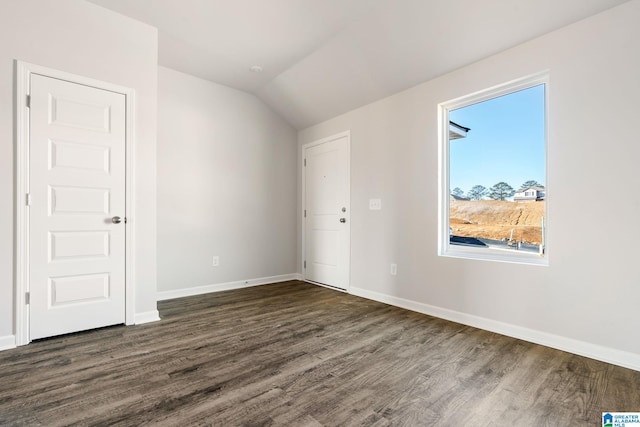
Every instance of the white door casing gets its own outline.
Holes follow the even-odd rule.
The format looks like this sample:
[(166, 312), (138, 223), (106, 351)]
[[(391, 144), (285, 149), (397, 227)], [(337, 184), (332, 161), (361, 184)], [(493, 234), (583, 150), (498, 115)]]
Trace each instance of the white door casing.
[(303, 205), (304, 249), (303, 257), (304, 263), (303, 268), (305, 280), (345, 290), (349, 290), (350, 260), (350, 160), (350, 132), (345, 132), (303, 146), (304, 163), (303, 170), (304, 190)]
[[(17, 213), (16, 345), (26, 344), (34, 339), (122, 323), (133, 324), (133, 291), (131, 282), (131, 227), (124, 219), (131, 216), (131, 180), (126, 178), (131, 172), (132, 111), (133, 92), (125, 88), (25, 63), (18, 63), (18, 95), (22, 92), (30, 96), (22, 102), (19, 95), (17, 115), (18, 129), (18, 194), (25, 193), (25, 205), (18, 204)], [(120, 224), (111, 220), (120, 216)]]

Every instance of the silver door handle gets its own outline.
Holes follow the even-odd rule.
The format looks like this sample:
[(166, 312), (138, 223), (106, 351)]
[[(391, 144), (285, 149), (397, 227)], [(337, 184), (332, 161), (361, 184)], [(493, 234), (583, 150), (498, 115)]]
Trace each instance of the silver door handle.
[(339, 222), (340, 221), (342, 223), (346, 223), (346, 218), (340, 218)]
[(121, 217), (117, 216), (113, 216), (115, 217), (112, 217), (111, 221), (113, 222), (111, 223), (117, 224), (121, 223)]

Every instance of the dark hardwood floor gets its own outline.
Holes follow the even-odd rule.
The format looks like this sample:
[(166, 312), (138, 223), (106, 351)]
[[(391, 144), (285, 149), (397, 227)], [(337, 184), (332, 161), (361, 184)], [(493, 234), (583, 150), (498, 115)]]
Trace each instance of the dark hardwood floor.
[(640, 411), (640, 373), (619, 367), (300, 282), (284, 283), (159, 302), (162, 321), (134, 327), (118, 326), (39, 341), (17, 349), (0, 352), (0, 425), (119, 425), (312, 426), (388, 426), (600, 426), (602, 411)]

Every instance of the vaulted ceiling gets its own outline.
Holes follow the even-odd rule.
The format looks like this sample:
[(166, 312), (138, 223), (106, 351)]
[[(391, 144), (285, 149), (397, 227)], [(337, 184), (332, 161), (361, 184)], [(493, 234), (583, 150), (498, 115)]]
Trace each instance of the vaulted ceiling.
[[(156, 27), (159, 31), (159, 63), (164, 66), (257, 95), (299, 130), (433, 78), (622, 3), (628, 0), (87, 0)], [(254, 64), (263, 68), (261, 73), (249, 71)]]

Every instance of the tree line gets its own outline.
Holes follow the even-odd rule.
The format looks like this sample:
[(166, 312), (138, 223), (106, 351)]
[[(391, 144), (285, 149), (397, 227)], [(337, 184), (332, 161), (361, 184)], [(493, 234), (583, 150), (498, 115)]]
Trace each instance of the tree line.
[[(505, 200), (514, 196), (516, 190), (506, 182), (501, 181), (489, 188), (487, 188), (481, 185), (474, 185), (465, 195), (464, 191), (457, 187), (450, 191), (451, 194), (458, 197), (465, 197), (471, 200), (481, 200), (488, 197), (489, 199), (496, 200)], [(528, 180), (521, 185), (518, 191), (522, 191), (531, 187), (539, 187), (543, 188), (545, 187), (534, 180)]]

